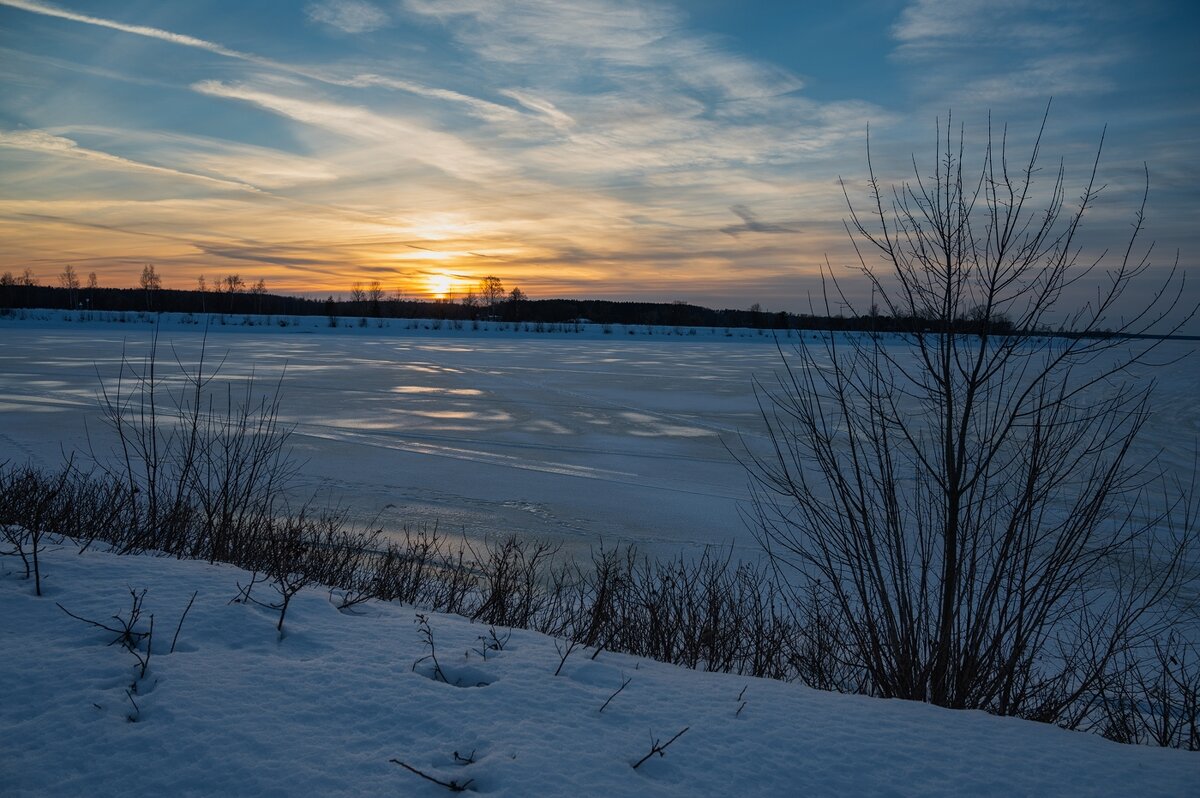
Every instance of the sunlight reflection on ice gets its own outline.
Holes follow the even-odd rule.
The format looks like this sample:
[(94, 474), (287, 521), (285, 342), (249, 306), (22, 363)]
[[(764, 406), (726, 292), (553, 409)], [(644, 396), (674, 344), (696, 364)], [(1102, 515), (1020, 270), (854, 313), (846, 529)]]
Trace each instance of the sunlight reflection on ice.
[(392, 393), (407, 394), (427, 394), (457, 396), (479, 396), (483, 395), (483, 391), (477, 389), (457, 388), (445, 388), (430, 386), (402, 385), (391, 389)]

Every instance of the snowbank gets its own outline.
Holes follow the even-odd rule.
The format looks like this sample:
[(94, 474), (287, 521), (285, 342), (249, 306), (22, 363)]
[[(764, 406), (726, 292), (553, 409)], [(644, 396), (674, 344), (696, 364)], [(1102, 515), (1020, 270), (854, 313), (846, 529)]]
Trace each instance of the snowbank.
[[(274, 612), (252, 604), (230, 603), (250, 575), (232, 567), (150, 557), (119, 557), (65, 546), (43, 556), (45, 597), (37, 598), (12, 557), (0, 561), (0, 679), (7, 689), (0, 707), (0, 795), (45, 795), (446, 795), (447, 790), (389, 761), (399, 760), (435, 778), (494, 795), (1185, 795), (1200, 785), (1200, 757), (1184, 751), (1126, 746), (1041, 724), (911, 703), (823, 693), (792, 684), (691, 671), (622, 655), (577, 649), (563, 663), (555, 641), (531, 632), (495, 629), (504, 650), (488, 649), (489, 628), (455, 616), (426, 616), (446, 682), (436, 680), (429, 654), (413, 607), (375, 603), (339, 613), (323, 590), (305, 590), (293, 602), (280, 640)], [(112, 615), (128, 614), (131, 590), (145, 591), (143, 625), (155, 616), (153, 652), (144, 680), (132, 653), (111, 642), (113, 635), (68, 616), (55, 603), (82, 617), (113, 625)], [(689, 730), (636, 770), (631, 765), (684, 728)], [(170, 654), (171, 638), (194, 590), (197, 596)], [(262, 583), (253, 589), (266, 600), (270, 589)], [(601, 709), (627, 678), (629, 685)]]

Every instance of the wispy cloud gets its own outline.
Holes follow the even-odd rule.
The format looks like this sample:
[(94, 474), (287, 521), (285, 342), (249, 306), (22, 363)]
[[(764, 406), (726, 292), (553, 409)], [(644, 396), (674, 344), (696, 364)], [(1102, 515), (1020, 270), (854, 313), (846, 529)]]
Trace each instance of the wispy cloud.
[[(1128, 56), (1120, 42), (1096, 40), (1095, 19), (1111, 14), (1103, 5), (1065, 0), (1014, 0), (1001, 4), (986, 0), (914, 0), (901, 14), (891, 30), (897, 59), (916, 65), (916, 85), (943, 103), (978, 101), (984, 105), (1079, 94), (1094, 94), (1111, 88), (1115, 84), (1107, 72)], [(954, 69), (939, 68), (954, 63)]]
[(11, 7), (38, 14), (105, 28), (203, 50), (225, 56), (244, 60), (257, 61), (257, 57), (228, 48), (210, 41), (149, 26), (130, 24), (71, 11), (52, 4), (33, 0), (0, 0), (0, 5)]
[(744, 205), (734, 205), (729, 209), (743, 221), (739, 224), (731, 225), (721, 228), (722, 232), (735, 238), (744, 233), (760, 233), (764, 234), (793, 233), (798, 232), (797, 228), (789, 225), (762, 221), (750, 208)]
[(286, 63), (226, 47), (215, 42), (150, 26), (131, 24), (95, 16), (77, 13), (39, 0), (0, 0), (0, 4), (30, 12), (162, 41), (185, 47), (202, 50), (259, 66), (329, 84), (350, 87), (381, 86), (432, 98), (463, 104), (486, 117), (502, 116), (511, 110), (458, 92), (426, 86), (414, 81), (372, 74), (337, 74)]
[(1072, 19), (1072, 12), (1090, 12), (1086, 6), (1076, 2), (1049, 0), (1010, 0), (1004, 3), (997, 3), (990, 0), (916, 0), (904, 9), (892, 29), (892, 36), (901, 43), (902, 53), (913, 56), (927, 55), (941, 50), (983, 46), (994, 47), (1010, 47), (1014, 45), (1062, 45), (1065, 38), (1073, 38), (1081, 33), (1083, 27)]
[(546, 118), (553, 126), (562, 130), (568, 130), (576, 126), (576, 121), (569, 115), (560, 110), (550, 101), (537, 96), (533, 92), (514, 89), (503, 89), (500, 94), (510, 97), (525, 107)]
[(245, 182), (223, 179), (142, 162), (79, 146), (75, 140), (41, 131), (0, 131), (0, 147), (4, 147), (55, 156), (78, 159), (107, 167), (152, 174), (174, 179), (185, 179), (224, 189), (259, 193), (260, 189)]
[(192, 87), (198, 92), (211, 96), (248, 102), (293, 120), (336, 133), (348, 139), (403, 144), (402, 154), (406, 157), (433, 167), (448, 175), (464, 180), (479, 181), (507, 172), (504, 166), (454, 135), (423, 127), (403, 118), (381, 114), (364, 107), (286, 95), (244, 84), (233, 84), (210, 80), (196, 83)]
[(357, 34), (376, 30), (387, 25), (390, 20), (387, 14), (380, 8), (364, 0), (323, 0), (323, 2), (311, 3), (304, 9), (307, 17), (314, 22), (330, 26), (346, 33)]

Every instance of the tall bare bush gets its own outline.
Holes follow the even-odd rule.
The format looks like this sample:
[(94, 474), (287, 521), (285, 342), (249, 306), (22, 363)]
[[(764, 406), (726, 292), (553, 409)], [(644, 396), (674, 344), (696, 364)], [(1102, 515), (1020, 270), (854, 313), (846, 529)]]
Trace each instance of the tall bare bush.
[[(1134, 454), (1134, 443), (1150, 412), (1153, 380), (1146, 377), (1159, 341), (1128, 336), (1177, 330), (1192, 314), (1180, 306), (1182, 282), (1173, 268), (1145, 305), (1129, 310), (1132, 285), (1151, 276), (1148, 250), (1138, 251), (1145, 200), (1135, 214), (1133, 232), (1116, 262), (1085, 261), (1079, 236), (1084, 218), (1096, 201), (1098, 153), (1077, 205), (1069, 207), (1062, 165), (1038, 186), (1041, 129), (1026, 160), (1011, 162), (1005, 133), (988, 133), (982, 153), (969, 157), (964, 133), (939, 124), (935, 162), (926, 169), (914, 160), (912, 181), (884, 188), (867, 154), (869, 205), (857, 207), (846, 190), (849, 232), (879, 313), (906, 333), (826, 335), (788, 351), (778, 380), (758, 391), (771, 446), (751, 455), (758, 536), (787, 582), (806, 637), (807, 668), (836, 688), (1030, 717), (1076, 727), (1091, 724), (1102, 687), (1132, 651), (1166, 629), (1184, 581), (1196, 578), (1186, 555), (1197, 534), (1191, 487)], [(1089, 280), (1100, 283), (1091, 301), (1067, 311), (1065, 298)], [(827, 275), (826, 306), (852, 304), (834, 275)]]
[(262, 393), (251, 376), (240, 390), (216, 381), (222, 363), (210, 370), (203, 341), (197, 366), (190, 370), (177, 360), (178, 369), (165, 377), (160, 367), (156, 332), (145, 357), (139, 362), (123, 355), (116, 380), (101, 387), (100, 404), (103, 418), (114, 434), (115, 452), (92, 451), (97, 466), (127, 489), (131, 516), (119, 549), (130, 552), (152, 547), (180, 556), (229, 561), (247, 558), (242, 548), (265, 536), (273, 517), (282, 510), (286, 489), (297, 468), (288, 445), (289, 429), (279, 421), (280, 386)]

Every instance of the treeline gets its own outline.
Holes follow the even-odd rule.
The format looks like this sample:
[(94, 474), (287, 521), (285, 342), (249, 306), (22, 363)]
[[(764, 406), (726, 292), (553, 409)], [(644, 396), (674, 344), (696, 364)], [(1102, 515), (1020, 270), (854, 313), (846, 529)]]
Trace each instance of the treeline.
[[(505, 298), (490, 305), (400, 299), (389, 297), (344, 300), (330, 296), (324, 299), (272, 294), (258, 291), (214, 291), (96, 287), (80, 288), (0, 283), (0, 309), (49, 309), (79, 311), (206, 313), (243, 315), (325, 316), (332, 319), (355, 318), (395, 318), (521, 322), (556, 324), (587, 322), (604, 325), (627, 325), (794, 330), (909, 332), (935, 331), (935, 322), (920, 318), (896, 318), (884, 315), (837, 316), (731, 309), (716, 310), (692, 304), (602, 300)], [(1008, 320), (972, 318), (955, 321), (955, 328), (964, 333), (1010, 334), (1016, 331)]]

